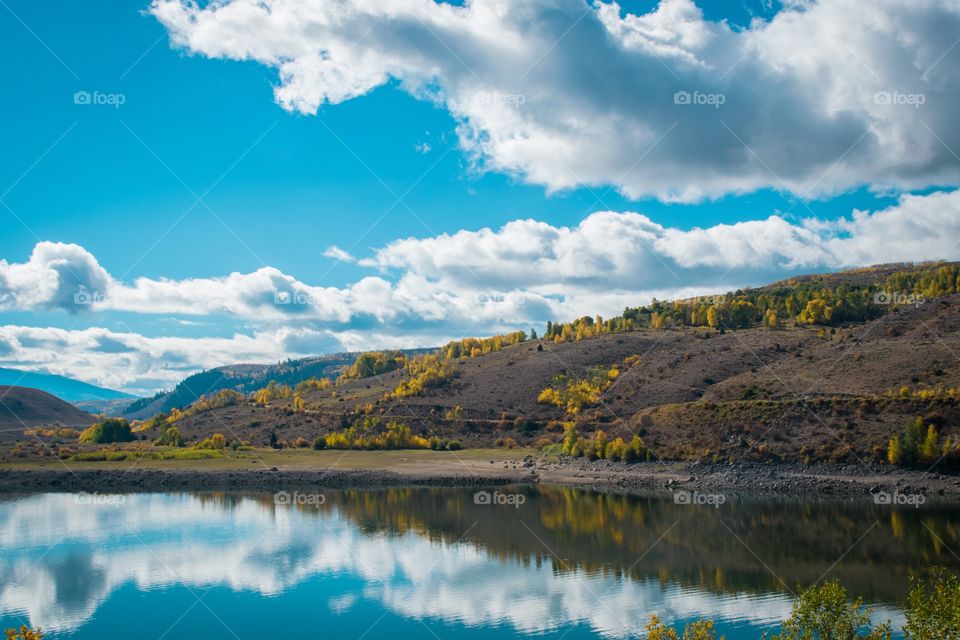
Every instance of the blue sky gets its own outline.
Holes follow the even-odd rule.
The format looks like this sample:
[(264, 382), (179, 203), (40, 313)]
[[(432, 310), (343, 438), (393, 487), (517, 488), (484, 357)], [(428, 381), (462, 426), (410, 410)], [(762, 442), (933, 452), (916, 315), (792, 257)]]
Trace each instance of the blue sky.
[[(904, 76), (882, 48), (853, 33), (850, 60), (834, 70), (838, 82), (824, 81), (824, 96), (812, 99), (805, 68), (782, 70), (774, 46), (759, 39), (728, 60), (728, 51), (790, 14), (816, 14), (771, 3), (625, 2), (604, 20), (596, 6), (560, 0), (544, 3), (530, 24), (542, 25), (546, 45), (531, 54), (528, 74), (503, 80), (511, 52), (469, 48), (469, 38), (487, 38), (491, 28), (478, 6), (462, 8), (448, 36), (452, 15), (427, 10), (409, 24), (357, 12), (338, 34), (339, 50), (252, 20), (209, 29), (197, 25), (218, 7), (175, 2), (39, 3), (5, 0), (0, 9), (0, 41), (7, 98), (0, 103), (5, 153), (0, 154), (0, 365), (61, 373), (137, 391), (159, 389), (192, 370), (250, 358), (267, 360), (327, 350), (424, 345), (466, 333), (489, 333), (594, 309), (609, 313), (663, 294), (756, 284), (781, 274), (852, 266), (865, 260), (951, 258), (955, 249), (917, 239), (908, 250), (884, 251), (874, 229), (852, 228), (854, 209), (914, 219), (927, 197), (950, 197), (956, 181), (955, 131), (945, 107), (956, 94), (957, 50), (949, 48), (952, 14), (939, 20), (947, 33), (925, 33), (932, 47), (915, 53), (924, 74)], [(240, 283), (237, 305), (197, 304), (196, 279), (225, 288), (228, 275), (258, 273), (267, 281), (310, 293), (306, 309), (260, 314)], [(629, 228), (664, 244), (636, 265), (620, 264), (641, 252), (603, 255), (604, 238), (577, 226), (596, 212), (637, 213)], [(584, 248), (585, 277), (573, 277), (559, 258), (547, 266), (536, 257), (508, 276), (496, 268), (510, 262), (511, 242), (551, 242), (568, 233)], [(886, 113), (852, 102), (836, 88), (847, 73), (876, 90), (924, 96), (923, 108)], [(63, 305), (43, 278), (67, 279), (122, 302), (78, 306)], [(651, 91), (724, 94), (722, 108), (681, 107), (636, 96)], [(481, 91), (522, 96), (522, 115), (478, 113), (469, 103)], [(279, 68), (312, 46), (339, 65), (332, 75)], [(603, 27), (602, 46), (616, 46), (623, 58), (578, 69), (575, 62)], [(366, 278), (390, 288), (388, 308), (367, 312), (352, 305), (384, 296), (350, 290)], [(800, 244), (796, 252), (751, 243), (772, 225)], [(842, 30), (843, 2), (817, 8), (820, 19)], [(523, 219), (536, 221), (535, 239), (497, 231)], [(179, 284), (162, 294), (134, 291), (138, 279)], [(842, 253), (823, 247), (859, 235), (875, 238)], [(122, 105), (74, 103), (79, 91)], [(919, 19), (898, 21), (905, 30), (931, 28)], [(39, 243), (67, 247), (30, 258)], [(630, 22), (660, 8), (656, 25)], [(438, 250), (450, 253), (442, 264), (423, 257)], [(334, 245), (350, 254), (349, 260), (329, 258)], [(57, 349), (69, 350), (69, 358), (50, 358)], [(418, 35), (409, 28), (435, 19)], [(520, 24), (504, 17), (504, 33)], [(876, 79), (873, 58), (886, 64)], [(260, 345), (237, 346), (239, 335)], [(460, 315), (437, 311), (452, 304)], [(293, 98), (273, 93), (288, 86)]]

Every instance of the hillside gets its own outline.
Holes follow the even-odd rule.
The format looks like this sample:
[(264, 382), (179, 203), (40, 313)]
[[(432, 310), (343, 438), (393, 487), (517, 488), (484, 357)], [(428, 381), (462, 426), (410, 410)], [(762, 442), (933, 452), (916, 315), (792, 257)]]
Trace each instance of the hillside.
[[(414, 433), (460, 439), (467, 446), (560, 442), (566, 423), (574, 423), (581, 437), (591, 438), (599, 428), (611, 437), (640, 435), (653, 456), (668, 459), (845, 460), (853, 462), (884, 459), (888, 440), (918, 416), (955, 442), (960, 426), (960, 359), (960, 295), (952, 293), (905, 304), (876, 303), (875, 308), (861, 307), (865, 321), (782, 322), (772, 327), (646, 326), (578, 339), (529, 340), (475, 357), (460, 356), (443, 361), (449, 374), (433, 387), (405, 397), (386, 397), (412, 376), (408, 368), (301, 394), (302, 407), (295, 407), (293, 398), (275, 399), (265, 407), (247, 401), (186, 415), (177, 422), (188, 442), (218, 432), (233, 440), (265, 445), (273, 433), (281, 443), (310, 442), (317, 436), (350, 427), (376, 430), (393, 419), (410, 425)], [(873, 289), (855, 290), (903, 278), (903, 265), (800, 278), (756, 290), (755, 296), (811, 294), (810, 286), (835, 286), (830, 303), (850, 314), (857, 310), (843, 296), (873, 304)], [(601, 379), (598, 396), (573, 412), (537, 400), (548, 386), (566, 394), (564, 385), (593, 379), (615, 367), (619, 375), (613, 380)], [(927, 282), (941, 265), (921, 265), (910, 268), (915, 280)], [(657, 303), (665, 316), (681, 307)], [(628, 310), (640, 318), (660, 311)]]
[[(204, 395), (208, 395), (224, 389), (228, 389), (247, 394), (265, 386), (271, 379), (279, 384), (293, 385), (309, 378), (335, 378), (343, 367), (350, 365), (357, 358), (358, 353), (341, 353), (286, 361), (275, 364), (244, 364), (224, 366), (195, 374), (183, 380), (172, 390), (159, 393), (150, 398), (144, 398), (130, 404), (120, 414), (131, 419), (143, 419), (177, 408), (186, 408)], [(410, 355), (426, 350), (409, 350)]]
[(27, 387), (44, 391), (70, 403), (122, 400), (132, 401), (136, 396), (122, 392), (93, 385), (88, 383), (58, 375), (30, 372), (7, 368), (0, 368), (0, 385)]
[(0, 386), (0, 440), (5, 441), (24, 439), (23, 429), (31, 427), (52, 427), (56, 426), (73, 427), (87, 427), (96, 420), (93, 416), (46, 392), (30, 388), (10, 386)]
[(813, 274), (762, 287), (694, 299), (651, 303), (608, 319), (584, 317), (570, 322), (550, 323), (544, 337), (530, 338), (522, 331), (486, 339), (460, 339), (433, 351), (344, 354), (265, 365), (224, 367), (190, 377), (173, 391), (136, 404), (131, 414), (151, 421), (135, 428), (138, 440), (155, 441), (176, 425), (166, 443), (196, 444), (217, 434), (224, 436), (203, 446), (362, 447), (444, 446), (454, 439), (462, 446), (535, 446), (558, 450), (565, 441), (573, 450), (603, 456), (609, 442), (621, 437), (641, 459), (866, 462), (886, 461), (891, 438), (900, 437), (911, 462), (933, 462), (946, 455), (945, 466), (960, 463), (960, 265), (937, 263), (912, 266), (891, 265), (834, 274)]

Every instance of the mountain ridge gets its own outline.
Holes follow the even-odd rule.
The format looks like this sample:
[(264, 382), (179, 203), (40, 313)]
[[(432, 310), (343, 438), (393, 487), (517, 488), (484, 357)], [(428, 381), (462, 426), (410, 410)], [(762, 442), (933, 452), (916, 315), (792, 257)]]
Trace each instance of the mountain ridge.
[(31, 372), (13, 368), (0, 368), (0, 386), (15, 386), (32, 388), (47, 392), (67, 402), (122, 400), (127, 399), (134, 400), (137, 396), (124, 392), (95, 385), (62, 375), (37, 372)]

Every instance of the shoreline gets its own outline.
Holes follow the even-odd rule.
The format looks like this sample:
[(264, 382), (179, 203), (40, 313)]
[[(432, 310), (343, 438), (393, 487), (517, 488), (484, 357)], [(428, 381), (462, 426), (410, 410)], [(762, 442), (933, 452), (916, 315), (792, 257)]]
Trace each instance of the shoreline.
[[(960, 502), (960, 477), (878, 465), (872, 466), (825, 463), (812, 465), (747, 463), (655, 462), (631, 464), (549, 458), (524, 450), (472, 450), (468, 456), (451, 454), (424, 456), (408, 455), (404, 452), (343, 452), (324, 466), (322, 458), (272, 456), (271, 460), (231, 460), (232, 464), (210, 464), (206, 461), (183, 461), (162, 465), (110, 463), (10, 463), (0, 466), (0, 493), (61, 491), (138, 492), (224, 490), (261, 491), (301, 488), (381, 488), (407, 486), (424, 487), (471, 487), (539, 483), (636, 494), (678, 491), (733, 494), (762, 497), (833, 498), (864, 497), (881, 492), (947, 502)], [(256, 469), (237, 463), (257, 464)]]

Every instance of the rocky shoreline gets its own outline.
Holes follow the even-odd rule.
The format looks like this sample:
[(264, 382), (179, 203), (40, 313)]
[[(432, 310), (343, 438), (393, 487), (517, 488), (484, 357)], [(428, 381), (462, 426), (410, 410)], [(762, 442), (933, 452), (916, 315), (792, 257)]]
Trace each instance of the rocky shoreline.
[[(560, 463), (545, 476), (562, 475), (562, 482), (600, 488), (613, 486), (631, 493), (647, 492), (656, 490), (714, 492), (788, 498), (797, 497), (827, 497), (842, 498), (886, 494), (890, 496), (922, 496), (926, 499), (960, 501), (960, 477), (877, 465), (815, 464), (811, 465), (750, 463), (651, 463), (647, 465), (630, 465), (574, 460)], [(633, 467), (641, 467), (638, 474)]]
[(79, 491), (119, 492), (197, 491), (209, 490), (268, 491), (296, 488), (373, 488), (403, 486), (444, 487), (470, 487), (509, 484), (547, 483), (630, 493), (644, 493), (673, 491), (729, 493), (786, 498), (882, 496), (892, 496), (891, 500), (919, 499), (960, 501), (960, 477), (881, 466), (830, 464), (798, 465), (794, 464), (666, 462), (631, 464), (578, 460), (526, 457), (507, 464), (471, 467), (439, 466), (435, 469), (400, 470), (394, 469), (300, 469), (270, 468), (227, 470), (177, 469), (28, 468), (0, 470), (0, 492)]

